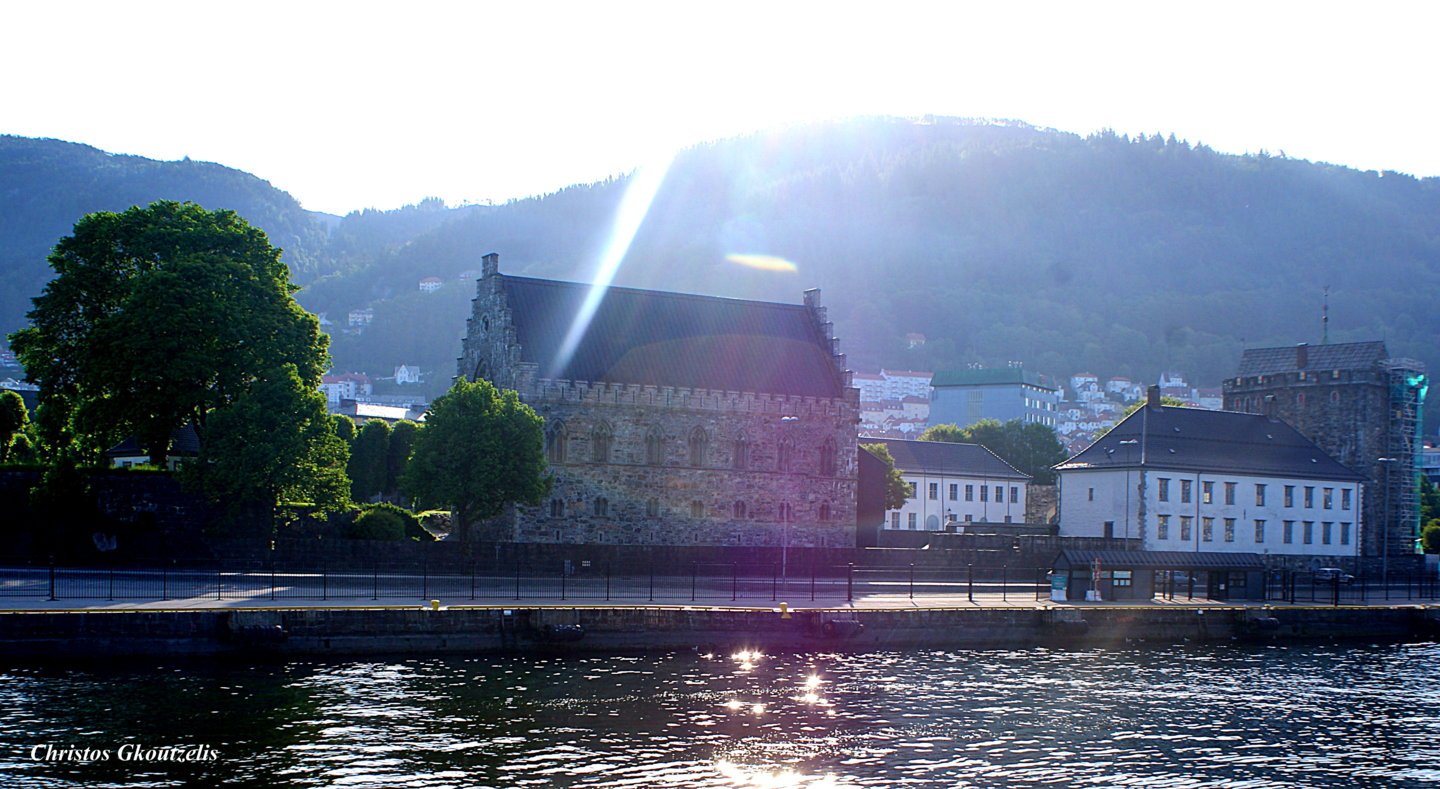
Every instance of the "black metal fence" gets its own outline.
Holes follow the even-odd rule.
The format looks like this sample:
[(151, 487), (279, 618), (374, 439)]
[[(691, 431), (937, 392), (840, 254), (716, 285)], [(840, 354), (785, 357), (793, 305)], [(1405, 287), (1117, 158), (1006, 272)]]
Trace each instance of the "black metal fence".
[(467, 566), (377, 565), (369, 569), (267, 566), (167, 566), (151, 569), (93, 568), (54, 566), (0, 567), (0, 598), (91, 601), (244, 600), (259, 601), (312, 600), (331, 601), (429, 600), (433, 599), (483, 601), (550, 599), (554, 600), (703, 602), (855, 600), (866, 597), (912, 599), (938, 596), (973, 601), (979, 596), (998, 596), (1000, 600), (1040, 600), (1049, 592), (1048, 568), (873, 568), (846, 566), (787, 567), (781, 564), (757, 565), (695, 563), (680, 567), (658, 564), (620, 569), (566, 561), (552, 568), (477, 563)]
[(1429, 601), (1440, 598), (1440, 579), (1434, 575), (1414, 572), (1395, 572), (1354, 576), (1349, 573), (1323, 570), (1318, 572), (1285, 571), (1268, 575), (1266, 595), (1268, 600), (1293, 603), (1308, 603), (1333, 605), (1415, 601)]

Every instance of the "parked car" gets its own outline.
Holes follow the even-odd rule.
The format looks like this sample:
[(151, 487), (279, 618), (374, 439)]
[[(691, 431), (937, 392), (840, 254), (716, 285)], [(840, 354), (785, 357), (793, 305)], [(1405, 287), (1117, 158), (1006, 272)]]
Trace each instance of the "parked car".
[(1316, 569), (1313, 573), (1313, 578), (1316, 583), (1330, 583), (1349, 584), (1353, 582), (1354, 576), (1344, 571), (1343, 569), (1334, 567), (1324, 567)]

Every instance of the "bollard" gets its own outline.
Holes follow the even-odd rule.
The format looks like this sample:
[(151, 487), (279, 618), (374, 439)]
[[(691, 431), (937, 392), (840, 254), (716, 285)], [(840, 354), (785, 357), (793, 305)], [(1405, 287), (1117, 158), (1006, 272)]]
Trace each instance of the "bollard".
[(787, 620), (792, 618), (789, 609), (788, 602), (779, 602), (780, 619)]
[(429, 601), (430, 611), (438, 611), (440, 607), (440, 601), (437, 599), (433, 599)]

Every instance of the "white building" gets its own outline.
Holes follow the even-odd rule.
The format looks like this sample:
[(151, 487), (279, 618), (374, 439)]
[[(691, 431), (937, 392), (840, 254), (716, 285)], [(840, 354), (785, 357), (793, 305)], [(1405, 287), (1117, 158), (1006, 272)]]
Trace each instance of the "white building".
[(323, 376), (319, 388), (326, 396), (328, 405), (333, 408), (343, 400), (353, 400), (370, 395), (373, 391), (373, 386), (366, 375), (359, 373), (343, 373), (345, 374)]
[(1147, 403), (1088, 448), (1058, 466), (1060, 535), (1068, 536), (1129, 538), (1140, 540), (1144, 550), (1285, 555), (1301, 557), (1358, 557), (1360, 544), (1362, 477), (1339, 463), (1284, 422), (1261, 415), (1161, 406), (1154, 388)]
[(983, 446), (977, 444), (885, 439), (880, 441), (889, 450), (902, 477), (911, 487), (911, 496), (903, 507), (886, 513), (884, 525), (885, 529), (939, 531), (948, 523), (1024, 523), (1029, 476), (1019, 471)]

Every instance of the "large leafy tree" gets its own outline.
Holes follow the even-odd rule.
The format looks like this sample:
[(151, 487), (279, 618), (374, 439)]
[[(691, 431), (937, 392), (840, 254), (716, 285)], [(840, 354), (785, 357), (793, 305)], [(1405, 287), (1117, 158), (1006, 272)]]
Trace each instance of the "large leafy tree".
[(903, 508), (909, 497), (909, 486), (904, 480), (900, 471), (896, 468), (894, 460), (886, 445), (882, 443), (861, 443), (860, 447), (886, 464), (885, 505), (885, 510), (897, 510)]
[(1026, 423), (1018, 419), (1003, 423), (988, 418), (962, 428), (952, 424), (933, 425), (921, 434), (920, 440), (976, 443), (986, 447), (1019, 470), (1031, 476), (1036, 484), (1054, 484), (1055, 476), (1052, 467), (1066, 459), (1065, 450), (1052, 428), (1038, 423)]
[(386, 473), (384, 495), (392, 500), (399, 495), (400, 480), (412, 454), (415, 440), (421, 427), (411, 420), (399, 420), (392, 426), (386, 453)]
[(372, 419), (361, 426), (353, 442), (347, 470), (351, 481), (351, 497), (357, 501), (374, 501), (384, 492), (387, 470), (387, 458), (391, 429), (384, 420)]
[(12, 335), (12, 343), (30, 378), (41, 385), (43, 399), (65, 401), (75, 435), (91, 452), (132, 433), (139, 437), (156, 465), (164, 462), (173, 430), (192, 420), (202, 432), (211, 413), (231, 405), (246, 394), (262, 372), (290, 365), (304, 386), (314, 388), (328, 363), (327, 339), (319, 330), (318, 321), (299, 307), (278, 249), (232, 210), (208, 211), (192, 203), (158, 202), (147, 207), (85, 215), (55, 247), (48, 260), (56, 274), (29, 311), (30, 326)]
[(401, 493), (425, 506), (448, 507), (453, 511), (452, 534), (467, 540), (470, 522), (498, 516), (509, 503), (538, 505), (551, 490), (552, 480), (545, 471), (543, 419), (520, 400), (514, 390), (500, 390), (486, 380), (459, 381), (445, 394), (432, 403), (424, 426), (416, 435), (410, 460), (401, 476)]
[(10, 458), (10, 449), (13, 442), (29, 423), (28, 411), (21, 396), (12, 390), (0, 391), (0, 463), (6, 463)]

